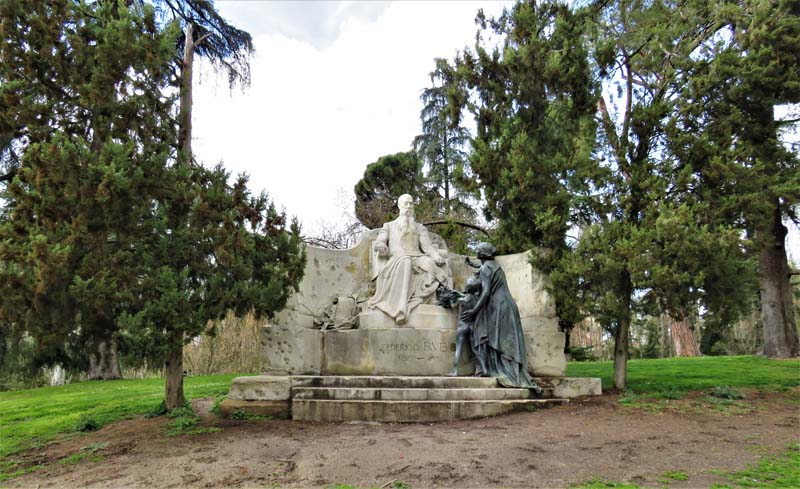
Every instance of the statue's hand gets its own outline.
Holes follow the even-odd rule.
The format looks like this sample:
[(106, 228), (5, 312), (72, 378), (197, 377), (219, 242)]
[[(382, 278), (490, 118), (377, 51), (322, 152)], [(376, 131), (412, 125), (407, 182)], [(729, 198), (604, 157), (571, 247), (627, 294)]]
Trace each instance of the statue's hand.
[(440, 255), (437, 254), (435, 258), (434, 256), (434, 262), (437, 266), (441, 266), (445, 264), (446, 261), (445, 258)]
[(389, 252), (388, 248), (385, 244), (381, 243), (376, 243), (373, 248), (374, 248), (375, 253), (376, 251), (379, 257), (384, 257), (388, 256)]

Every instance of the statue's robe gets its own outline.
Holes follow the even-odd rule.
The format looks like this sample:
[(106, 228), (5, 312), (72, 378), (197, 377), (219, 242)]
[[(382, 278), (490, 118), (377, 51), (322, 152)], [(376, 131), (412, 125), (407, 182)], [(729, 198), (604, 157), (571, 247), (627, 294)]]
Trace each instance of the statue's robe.
[(404, 232), (400, 218), (384, 224), (374, 242), (386, 244), (390, 253), (387, 259), (375, 255), (373, 260), (375, 267), (372, 279), (376, 281), (376, 292), (368, 303), (368, 308), (377, 308), (394, 319), (399, 324), (404, 324), (413, 309), (420, 304), (428, 302), (433, 298), (439, 285), (452, 285), (452, 276), (446, 263), (442, 267), (435, 264), (434, 257), (439, 256), (439, 252), (433, 244), (427, 231), (422, 224), (415, 223)]
[(520, 387), (538, 389), (528, 373), (527, 352), (518, 308), (509, 290), (503, 270), (495, 260), (486, 260), (478, 272), (482, 287), (481, 293), (474, 309), (477, 313), (473, 323), (473, 348), (484, 358), (488, 376), (497, 377), (500, 384), (506, 387)]

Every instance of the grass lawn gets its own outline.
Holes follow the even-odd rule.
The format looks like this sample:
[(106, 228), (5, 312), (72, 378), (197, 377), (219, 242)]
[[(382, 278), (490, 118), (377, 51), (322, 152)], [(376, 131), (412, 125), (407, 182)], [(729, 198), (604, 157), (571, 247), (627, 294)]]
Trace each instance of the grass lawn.
[[(155, 379), (83, 382), (70, 385), (0, 393), (0, 459), (54, 439), (58, 434), (74, 432), (77, 424), (92, 421), (99, 426), (122, 419), (142, 414), (157, 406), (164, 396), (164, 379)], [(770, 360), (759, 357), (712, 357), (633, 360), (629, 362), (628, 380), (630, 389), (640, 394), (674, 391), (703, 390), (718, 386), (727, 386), (774, 390), (791, 388), (800, 385), (800, 360)], [(185, 391), (187, 398), (212, 397), (227, 393), (232, 379), (238, 375), (224, 375), (189, 377), (185, 378)], [(611, 362), (583, 362), (568, 364), (567, 375), (574, 377), (601, 377), (605, 389), (613, 387), (613, 366)]]
[[(94, 421), (99, 426), (144, 413), (158, 405), (164, 396), (164, 378), (109, 381), (90, 381), (55, 387), (49, 387), (0, 393), (0, 459), (51, 440), (60, 433), (74, 432), (79, 422)], [(232, 378), (237, 376), (232, 374), (185, 378), (184, 388), (187, 399), (217, 396), (228, 392)]]
[[(729, 386), (737, 388), (752, 388), (766, 390), (784, 390), (800, 385), (800, 360), (771, 360), (763, 357), (747, 356), (737, 356), (721, 357), (704, 357), (628, 360), (628, 389), (638, 394), (651, 394), (668, 391), (681, 391), (704, 390), (719, 386)], [(566, 375), (570, 377), (601, 377), (604, 390), (613, 388), (613, 361), (604, 362), (575, 362), (568, 364)]]

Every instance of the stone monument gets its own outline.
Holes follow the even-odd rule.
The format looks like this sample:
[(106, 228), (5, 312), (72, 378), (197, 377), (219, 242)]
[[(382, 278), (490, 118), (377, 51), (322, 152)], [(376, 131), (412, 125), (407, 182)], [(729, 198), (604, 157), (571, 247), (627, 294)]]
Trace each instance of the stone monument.
[[(435, 305), (435, 291), (441, 285), (462, 289), (474, 272), (465, 262), (466, 257), (449, 252), (443, 240), (415, 221), (411, 196), (405, 195), (398, 200), (400, 216), (379, 229), (366, 232), (356, 246), (347, 250), (330, 250), (308, 246), (306, 271), (298, 292), (263, 331), (264, 371), (272, 375), (446, 375), (451, 372), (456, 345), (458, 319), (456, 311)], [(504, 269), (509, 291), (518, 306), (527, 352), (527, 364), (536, 376), (563, 377), (566, 363), (563, 351), (565, 335), (558, 330), (554, 299), (547, 289), (547, 278), (530, 265), (528, 252), (495, 257), (496, 262)], [(471, 375), (473, 371), (471, 354), (467, 354), (457, 369), (459, 375)]]
[[(489, 279), (499, 267), (504, 273), (502, 296), (492, 298), (517, 304), (512, 334), (517, 338), (514, 354), (518, 374), (511, 386), (504, 384), (497, 360), (487, 368), (491, 377), (466, 377), (475, 374), (472, 349), (462, 352), (454, 368), (453, 363), (459, 331), (457, 311), (435, 304), (437, 288), (464, 290), (467, 280), (476, 278), (467, 258), (449, 252), (444, 241), (414, 220), (412, 198), (406, 194), (398, 200), (399, 217), (378, 229), (365, 232), (356, 246), (346, 250), (330, 250), (307, 246), (307, 265), (298, 291), (262, 331), (263, 361), (262, 376), (236, 378), (220, 409), (224, 416), (241, 409), (251, 413), (311, 421), (345, 421), (426, 422), (485, 417), (518, 410), (568, 402), (568, 398), (600, 394), (600, 379), (565, 379), (564, 334), (558, 330), (553, 298), (547, 290), (547, 277), (531, 267), (528, 253), (492, 257), (489, 267), (481, 256), (483, 273)], [(531, 370), (537, 387), (518, 381)], [(494, 346), (495, 351), (507, 356), (507, 348)]]

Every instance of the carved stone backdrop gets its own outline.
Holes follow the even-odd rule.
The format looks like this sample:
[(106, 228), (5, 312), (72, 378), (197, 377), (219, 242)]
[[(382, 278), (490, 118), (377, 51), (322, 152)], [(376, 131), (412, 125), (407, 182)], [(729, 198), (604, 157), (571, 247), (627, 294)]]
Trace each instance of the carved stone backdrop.
[[(456, 312), (431, 304), (423, 304), (414, 309), (406, 324), (399, 326), (378, 311), (366, 311), (366, 301), (374, 293), (374, 283), (370, 279), (372, 267), (372, 244), (379, 230), (365, 232), (357, 245), (347, 250), (330, 250), (308, 246), (305, 276), (298, 291), (285, 307), (263, 330), (264, 365), (262, 370), (269, 374), (283, 375), (444, 375), (451, 371), (457, 321)], [(546, 290), (547, 278), (530, 265), (528, 252), (496, 257), (505, 272), (511, 293), (518, 305), (528, 350), (528, 363), (535, 376), (563, 376), (566, 365), (564, 353), (564, 334), (558, 330), (554, 299)], [(448, 253), (455, 289), (463, 289), (466, 280), (475, 272), (464, 263), (464, 256)], [(472, 373), (471, 359), (467, 354), (458, 372), (464, 376)], [(433, 244), (442, 243), (441, 238), (432, 234)]]

